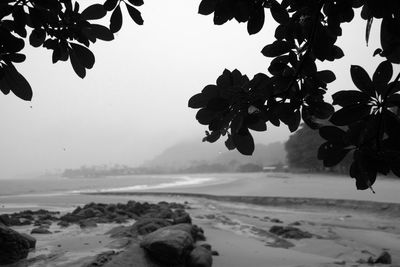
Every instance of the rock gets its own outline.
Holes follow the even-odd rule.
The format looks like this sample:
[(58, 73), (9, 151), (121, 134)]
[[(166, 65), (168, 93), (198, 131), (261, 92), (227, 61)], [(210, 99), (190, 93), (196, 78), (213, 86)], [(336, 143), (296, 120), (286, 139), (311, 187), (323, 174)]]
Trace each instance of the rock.
[(312, 234), (308, 232), (300, 230), (300, 229), (295, 227), (289, 226), (284, 227), (282, 226), (272, 226), (269, 231), (270, 232), (279, 236), (284, 237), (282, 238), (296, 239), (311, 238), (312, 236)]
[(39, 228), (34, 228), (31, 230), (31, 234), (50, 234), (53, 233), (48, 230), (48, 229), (41, 227), (37, 227)]
[(111, 238), (120, 238), (129, 237), (127, 238), (137, 237), (138, 235), (137, 231), (135, 227), (123, 226), (118, 226), (114, 228), (105, 233), (109, 235), (110, 235)]
[(10, 226), (10, 218), (8, 214), (1, 214), (0, 217), (0, 224), (2, 224), (6, 226)]
[(27, 241), (29, 245), (29, 249), (34, 249), (36, 245), (36, 239), (33, 237), (25, 233), (20, 233), (21, 236)]
[(274, 218), (270, 220), (272, 223), (283, 223), (283, 221), (281, 221), (281, 220), (277, 218)]
[(88, 264), (85, 264), (84, 267), (89, 267), (102, 266), (104, 265), (111, 260), (114, 256), (118, 254), (118, 253), (113, 250), (109, 250), (111, 251), (106, 251), (101, 253), (96, 256), (95, 260)]
[(18, 261), (27, 257), (30, 247), (30, 243), (24, 236), (4, 225), (0, 223), (0, 265), (12, 264)]
[(392, 263), (392, 259), (390, 254), (386, 251), (383, 251), (374, 262), (376, 264), (390, 264)]
[(83, 220), (79, 222), (79, 226), (82, 228), (97, 227), (97, 223), (95, 221), (91, 220)]
[(136, 223), (132, 226), (137, 229), (137, 232), (141, 235), (145, 235), (155, 231), (163, 227), (171, 225), (172, 224), (168, 221), (164, 219), (154, 218), (142, 218), (135, 222)]
[(191, 224), (192, 222), (190, 215), (187, 213), (183, 213), (185, 214), (180, 215), (177, 217), (173, 219), (173, 224), (176, 224), (187, 223)]
[(210, 244), (206, 243), (203, 243), (199, 245), (205, 248), (210, 251), (212, 251), (212, 246)]
[(60, 217), (60, 220), (63, 221), (71, 223), (75, 223), (79, 222), (82, 218), (82, 217), (75, 215), (77, 214), (72, 214), (68, 213)]
[(294, 244), (282, 238), (276, 237), (278, 238), (273, 239), (273, 241), (268, 241), (266, 244), (267, 246), (280, 248), (284, 248), (288, 249), (289, 248), (294, 247)]
[(88, 218), (99, 217), (103, 216), (103, 213), (98, 210), (91, 207), (89, 208), (83, 209), (76, 214), (78, 216), (84, 218)]
[(174, 229), (162, 228), (145, 236), (140, 245), (156, 260), (163, 263), (168, 264), (178, 264), (183, 262), (186, 256), (189, 252), (193, 246), (193, 239), (191, 235), (185, 231)]
[(288, 225), (293, 226), (300, 226), (301, 224), (301, 222), (297, 221), (291, 223)]
[(219, 252), (214, 250), (212, 251), (211, 252), (212, 256), (219, 256)]
[(66, 221), (61, 221), (56, 224), (62, 227), (69, 227), (70, 223)]
[(213, 262), (212, 257), (212, 252), (202, 246), (197, 246), (199, 247), (194, 248), (190, 253), (187, 260), (187, 266), (190, 267), (211, 267)]

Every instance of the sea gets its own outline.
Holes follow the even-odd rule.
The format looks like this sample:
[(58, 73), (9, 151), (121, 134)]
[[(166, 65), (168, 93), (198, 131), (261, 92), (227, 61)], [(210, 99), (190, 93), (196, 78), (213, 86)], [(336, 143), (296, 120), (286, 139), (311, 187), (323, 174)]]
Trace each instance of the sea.
[[(100, 177), (94, 178), (77, 178), (53, 177), (26, 179), (0, 179), (0, 213), (15, 211), (26, 209), (45, 208), (51, 210), (69, 209), (78, 205), (82, 205), (92, 201), (97, 202), (111, 202), (107, 196), (84, 195), (86, 193), (117, 192), (127, 192), (131, 191), (138, 192), (165, 189), (169, 188), (174, 189), (212, 183), (215, 179), (214, 177), (200, 176), (176, 175), (131, 175), (127, 176)], [(128, 197), (112, 197), (113, 201), (123, 201)]]

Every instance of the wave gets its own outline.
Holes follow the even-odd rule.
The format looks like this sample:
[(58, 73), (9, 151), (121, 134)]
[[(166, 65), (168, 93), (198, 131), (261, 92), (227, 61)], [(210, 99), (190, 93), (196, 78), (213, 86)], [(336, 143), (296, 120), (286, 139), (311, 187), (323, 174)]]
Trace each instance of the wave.
[(138, 191), (160, 189), (175, 187), (190, 186), (198, 185), (213, 181), (216, 178), (208, 177), (195, 177), (184, 176), (180, 177), (177, 177), (178, 180), (170, 182), (161, 183), (153, 185), (143, 184), (131, 186), (111, 188), (96, 189), (92, 189), (76, 190), (69, 191), (69, 193), (77, 194), (84, 193), (94, 193), (99, 192), (97, 193), (108, 192), (115, 192)]

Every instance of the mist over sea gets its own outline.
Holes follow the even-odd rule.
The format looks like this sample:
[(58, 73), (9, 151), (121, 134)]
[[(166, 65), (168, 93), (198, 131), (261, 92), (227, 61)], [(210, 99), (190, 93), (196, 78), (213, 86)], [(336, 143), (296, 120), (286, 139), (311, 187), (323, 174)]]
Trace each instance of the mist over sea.
[(125, 176), (104, 177), (94, 178), (70, 178), (56, 177), (48, 178), (26, 179), (18, 179), (0, 180), (0, 197), (24, 195), (51, 195), (75, 193), (102, 192), (135, 191), (168, 188), (201, 184), (213, 180), (213, 178), (205, 177), (193, 177), (182, 175), (129, 175)]

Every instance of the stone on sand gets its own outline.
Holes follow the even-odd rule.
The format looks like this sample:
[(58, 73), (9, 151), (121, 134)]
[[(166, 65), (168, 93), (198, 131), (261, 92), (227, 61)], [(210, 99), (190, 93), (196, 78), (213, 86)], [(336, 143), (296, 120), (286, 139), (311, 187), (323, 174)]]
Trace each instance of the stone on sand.
[(192, 237), (188, 232), (181, 230), (165, 228), (161, 228), (147, 235), (143, 239), (140, 244), (153, 258), (160, 262), (167, 264), (177, 264), (182, 263), (192, 248), (194, 241)]
[(202, 246), (196, 246), (190, 253), (188, 257), (187, 264), (188, 267), (211, 267), (213, 261), (212, 256), (212, 252), (206, 248)]
[(39, 228), (34, 228), (31, 230), (31, 234), (51, 234), (52, 232), (47, 229), (43, 227), (37, 227)]
[(0, 265), (12, 264), (22, 259), (26, 258), (31, 247), (32, 243), (23, 235), (0, 223)]

